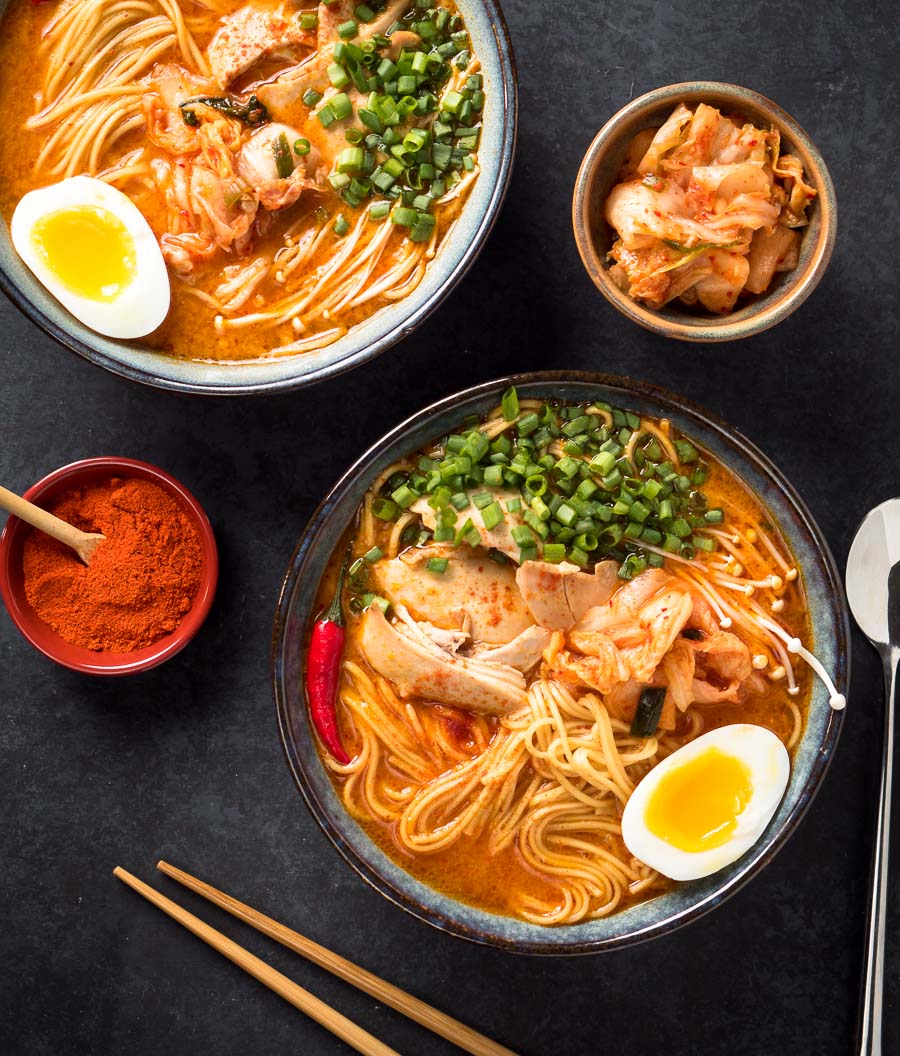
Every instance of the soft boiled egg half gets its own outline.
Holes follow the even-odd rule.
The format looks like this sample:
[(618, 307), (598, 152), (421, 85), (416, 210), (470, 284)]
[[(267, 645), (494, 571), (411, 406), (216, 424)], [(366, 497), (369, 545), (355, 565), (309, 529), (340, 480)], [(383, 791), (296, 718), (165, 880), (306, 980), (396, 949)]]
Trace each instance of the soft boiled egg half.
[(169, 310), (170, 288), (166, 266), (154, 233), (134, 203), (122, 192), (98, 179), (76, 176), (24, 194), (13, 214), (10, 231), (14, 248), (35, 276), (76, 318), (98, 333), (115, 338), (138, 338), (151, 332), (161, 324)]
[(633, 856), (671, 879), (682, 881), (706, 877), (736, 860), (756, 842), (778, 808), (789, 779), (790, 762), (787, 750), (779, 738), (769, 730), (752, 724), (735, 724), (713, 730), (678, 749), (650, 771), (638, 785), (625, 806), (622, 819), (622, 837)]

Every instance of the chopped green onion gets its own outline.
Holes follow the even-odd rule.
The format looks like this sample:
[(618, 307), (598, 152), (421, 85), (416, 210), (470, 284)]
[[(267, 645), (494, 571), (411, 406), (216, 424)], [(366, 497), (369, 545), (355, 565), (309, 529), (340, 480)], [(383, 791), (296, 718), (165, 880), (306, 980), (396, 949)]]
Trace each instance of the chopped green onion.
[(503, 410), (503, 417), (505, 421), (515, 421), (519, 416), (519, 393), (515, 392), (514, 385), (503, 394), (501, 401), (501, 407)]
[(406, 509), (420, 497), (414, 491), (404, 484), (391, 493), (391, 497), (400, 509)]
[(536, 546), (536, 539), (534, 534), (528, 526), (524, 525), (517, 525), (512, 528), (511, 533), (514, 542), (521, 547)]
[(272, 147), (277, 173), (279, 178), (284, 179), (289, 177), (293, 171), (294, 166), (291, 156), (291, 149), (286, 134), (282, 131), (272, 142)]
[(379, 519), (387, 521), (396, 519), (399, 512), (399, 506), (394, 502), (378, 496), (372, 503), (372, 514)]
[(686, 440), (676, 440), (674, 445), (680, 461), (683, 464), (688, 464), (696, 461), (699, 457), (699, 453), (692, 443)]
[(714, 552), (716, 544), (714, 539), (706, 536), (693, 535), (691, 539), (691, 543), (695, 550), (701, 550), (705, 552)]
[(504, 515), (499, 501), (493, 501), (492, 503), (481, 510), (482, 521), (485, 529), (491, 531), (504, 521)]
[(336, 159), (336, 168), (339, 173), (357, 172), (362, 168), (364, 157), (364, 153), (363, 149), (358, 147), (348, 147), (339, 152)]
[(362, 556), (364, 560), (369, 563), (375, 563), (383, 557), (383, 552), (378, 546), (373, 546), (367, 553)]
[(426, 570), (433, 573), (441, 574), (445, 573), (449, 563), (448, 558), (431, 557), (426, 563)]
[(412, 227), (417, 223), (418, 215), (415, 210), (404, 207), (396, 207), (391, 214), (391, 222), (396, 225), (407, 227)]

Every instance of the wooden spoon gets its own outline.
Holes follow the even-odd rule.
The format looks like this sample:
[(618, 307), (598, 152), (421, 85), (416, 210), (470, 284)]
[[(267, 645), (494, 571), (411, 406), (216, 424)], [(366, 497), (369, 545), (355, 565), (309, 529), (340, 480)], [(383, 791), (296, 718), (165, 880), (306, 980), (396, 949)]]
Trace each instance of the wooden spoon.
[(89, 565), (94, 552), (106, 539), (104, 535), (96, 533), (86, 533), (1, 486), (0, 487), (0, 509), (4, 509), (34, 527), (72, 548), (85, 565)]

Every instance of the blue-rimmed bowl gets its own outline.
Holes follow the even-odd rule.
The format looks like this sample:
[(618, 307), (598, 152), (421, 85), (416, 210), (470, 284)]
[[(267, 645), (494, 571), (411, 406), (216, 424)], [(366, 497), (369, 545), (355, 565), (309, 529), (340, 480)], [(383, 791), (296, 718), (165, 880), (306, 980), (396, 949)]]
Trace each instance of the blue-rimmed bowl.
[(614, 377), (562, 371), (507, 377), (443, 399), (398, 426), (370, 449), (342, 477), (314, 515), (291, 560), (278, 601), (273, 636), (273, 678), (280, 732), (289, 767), (311, 812), (346, 861), (379, 892), (420, 919), (456, 936), (518, 952), (536, 954), (578, 954), (614, 949), (665, 934), (693, 920), (723, 902), (775, 856), (806, 811), (828, 767), (845, 713), (832, 710), (824, 684), (814, 680), (807, 725), (795, 751), (789, 785), (780, 807), (759, 841), (741, 859), (705, 879), (681, 884), (648, 901), (603, 919), (570, 926), (548, 928), (480, 910), (448, 897), (411, 876), (385, 854), (345, 810), (317, 753), (301, 685), (308, 628), (313, 619), (320, 578), (372, 480), (387, 466), (457, 428), (467, 415), (484, 415), (511, 384), (526, 398), (556, 397), (577, 402), (603, 400), (645, 414), (667, 418), (737, 473), (765, 504), (790, 545), (799, 566), (810, 614), (815, 652), (845, 694), (849, 675), (849, 623), (840, 578), (825, 540), (792, 485), (753, 444), (707, 412), (652, 385)]
[[(195, 362), (164, 355), (131, 342), (106, 338), (85, 327), (61, 306), (32, 275), (12, 248), (8, 225), (0, 220), (0, 288), (34, 322), (66, 347), (92, 362), (126, 378), (155, 387), (200, 394), (243, 395), (296, 389), (344, 372), (374, 357), (411, 333), (450, 293), (477, 256), (499, 213), (510, 176), (516, 136), (517, 112), (516, 73), (511, 41), (497, 0), (456, 0), (482, 68), (486, 97), (479, 151), (480, 174), (453, 229), (418, 287), (406, 298), (379, 311), (327, 348), (272, 360), (228, 363)], [(0, 0), (1, 19), (10, 0)]]

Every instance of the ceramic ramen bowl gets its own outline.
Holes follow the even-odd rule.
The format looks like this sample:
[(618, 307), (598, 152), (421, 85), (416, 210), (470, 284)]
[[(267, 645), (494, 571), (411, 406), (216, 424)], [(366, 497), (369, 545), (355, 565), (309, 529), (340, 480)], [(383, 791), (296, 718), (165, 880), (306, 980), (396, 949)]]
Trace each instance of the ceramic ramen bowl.
[(273, 634), (273, 677), (279, 727), (287, 762), (310, 811), (343, 858), (375, 889), (420, 919), (454, 935), (517, 952), (533, 954), (575, 954), (611, 950), (667, 933), (713, 909), (763, 868), (786, 841), (811, 802), (831, 759), (845, 713), (832, 710), (824, 684), (814, 682), (806, 727), (794, 755), (788, 789), (774, 817), (752, 849), (734, 863), (705, 879), (682, 883), (658, 896), (605, 918), (570, 926), (542, 927), (512, 917), (490, 913), (452, 899), (413, 877), (388, 857), (345, 810), (318, 755), (302, 688), (304, 657), (320, 579), (371, 481), (389, 465), (455, 429), (469, 415), (481, 416), (498, 404), (503, 390), (514, 384), (521, 398), (555, 397), (576, 402), (600, 400), (657, 417), (666, 417), (735, 472), (767, 505), (794, 553), (802, 577), (811, 616), (813, 647), (843, 692), (848, 682), (848, 616), (839, 577), (825, 540), (791, 484), (755, 446), (713, 416), (682, 399), (646, 384), (606, 376), (558, 372), (522, 375), (487, 383), (437, 402), (392, 430), (347, 471), (315, 513), (289, 564), (278, 601)]
[(205, 621), (214, 598), (218, 575), (217, 547), (211, 525), (203, 509), (191, 493), (173, 477), (151, 464), (127, 458), (95, 457), (61, 467), (37, 482), (24, 493), (24, 498), (41, 507), (49, 507), (67, 492), (115, 477), (144, 479), (156, 484), (174, 498), (195, 526), (202, 554), (201, 581), (191, 607), (176, 629), (151, 645), (125, 653), (93, 651), (67, 642), (37, 616), (26, 598), (22, 562), (24, 541), (34, 528), (12, 515), (0, 535), (0, 591), (11, 618), (24, 637), (37, 649), (56, 663), (82, 673), (96, 675), (128, 675), (151, 669), (171, 658), (188, 645)]
[[(154, 387), (201, 394), (242, 395), (295, 389), (340, 374), (374, 357), (408, 335), (445, 299), (478, 255), (498, 215), (510, 177), (516, 134), (517, 110), (516, 75), (512, 47), (500, 7), (495, 0), (458, 0), (457, 6), (466, 23), (474, 51), (481, 61), (486, 98), (479, 152), (480, 173), (457, 222), (420, 284), (406, 298), (374, 314), (333, 344), (319, 350), (267, 360), (230, 363), (198, 362), (170, 357), (142, 347), (139, 342), (108, 339), (87, 328), (67, 312), (34, 277), (14, 251), (6, 222), (0, 222), (0, 287), (30, 319), (65, 346), (86, 359), (121, 376)], [(0, 0), (0, 18), (10, 1)]]
[[(802, 304), (820, 282), (831, 257), (836, 237), (837, 215), (833, 183), (821, 155), (808, 135), (787, 112), (765, 97), (744, 87), (718, 82), (688, 82), (662, 87), (636, 98), (607, 121), (587, 150), (577, 175), (573, 197), (572, 214), (575, 239), (586, 270), (598, 290), (620, 312), (643, 327), (667, 337), (694, 342), (722, 342), (757, 334), (784, 320)], [(810, 210), (810, 222), (802, 231), (799, 263), (793, 271), (777, 274), (767, 292), (753, 297), (728, 315), (718, 316), (672, 303), (659, 310), (644, 307), (619, 288), (610, 276), (607, 256), (616, 236), (604, 218), (605, 201), (616, 182), (630, 142), (639, 131), (663, 124), (680, 101), (692, 109), (703, 101), (726, 114), (740, 114), (759, 127), (779, 130), (783, 150), (799, 157), (809, 182), (819, 193)]]

